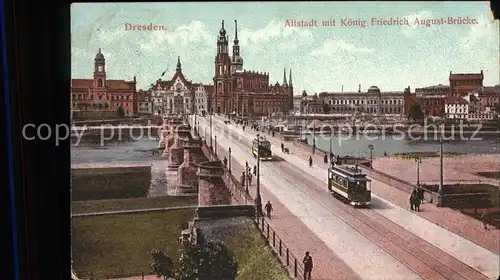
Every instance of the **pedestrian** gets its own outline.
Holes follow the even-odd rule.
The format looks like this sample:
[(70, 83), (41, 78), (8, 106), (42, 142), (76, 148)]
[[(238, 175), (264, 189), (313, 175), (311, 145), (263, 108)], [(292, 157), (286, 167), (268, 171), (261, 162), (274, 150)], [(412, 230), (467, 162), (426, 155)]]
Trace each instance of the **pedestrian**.
[(410, 208), (413, 212), (414, 208), (414, 193), (412, 192), (409, 199), (410, 204)]
[(328, 157), (326, 153), (324, 156), (324, 163), (328, 163)]
[(245, 163), (245, 170), (246, 172), (249, 168), (249, 165), (247, 160)]
[(313, 161), (312, 157), (310, 155), (309, 160), (309, 166), (312, 167)]
[(244, 186), (245, 186), (245, 172), (242, 172), (242, 174), (240, 178), (241, 182), (241, 185)]
[(306, 251), (305, 256), (303, 260), (304, 268), (304, 280), (311, 280), (311, 274), (313, 267), (313, 261), (308, 251)]
[(415, 211), (419, 212), (420, 208), (419, 207), (421, 203), (421, 200), (417, 192), (414, 196), (414, 203), (413, 201), (414, 205)]
[(257, 176), (257, 167), (258, 166), (254, 165), (253, 170), (253, 175), (256, 176)]
[(226, 157), (224, 157), (223, 162), (224, 166), (226, 166), (227, 168), (227, 163), (228, 161)]
[(281, 143), (281, 149), (283, 153), (284, 151), (284, 145), (285, 144)]
[(267, 215), (267, 216), (270, 220), (271, 217), (271, 214), (273, 210), (273, 209), (272, 205), (270, 201), (269, 200), (265, 206), (265, 208)]
[(248, 177), (247, 181), (248, 179), (248, 185), (251, 185), (252, 183), (252, 174), (249, 172), (247, 177)]

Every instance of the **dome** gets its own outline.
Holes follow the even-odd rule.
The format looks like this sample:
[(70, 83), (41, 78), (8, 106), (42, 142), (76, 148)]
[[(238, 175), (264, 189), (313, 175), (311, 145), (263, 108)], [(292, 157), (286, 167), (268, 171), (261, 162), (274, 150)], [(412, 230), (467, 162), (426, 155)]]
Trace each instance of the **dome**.
[(372, 85), (374, 86), (369, 87), (368, 92), (380, 92), (380, 89), (376, 86)]
[(233, 56), (232, 61), (234, 63), (243, 64), (243, 59), (239, 56)]
[(99, 50), (95, 57), (96, 60), (103, 60), (104, 58), (103, 53), (102, 55), (101, 50), (99, 47)]

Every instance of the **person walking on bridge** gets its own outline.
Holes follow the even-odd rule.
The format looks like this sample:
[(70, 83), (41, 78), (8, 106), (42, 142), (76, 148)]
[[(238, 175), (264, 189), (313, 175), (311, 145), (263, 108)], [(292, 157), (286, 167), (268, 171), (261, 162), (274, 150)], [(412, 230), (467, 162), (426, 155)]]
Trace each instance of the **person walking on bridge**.
[(242, 172), (240, 179), (241, 181), (241, 185), (244, 186), (245, 186), (245, 178), (246, 180), (245, 172)]
[(306, 251), (305, 256), (303, 260), (304, 268), (304, 280), (311, 280), (311, 274), (313, 267), (313, 263), (312, 258), (309, 253), (310, 252)]
[(251, 186), (252, 182), (252, 175), (249, 171), (247, 175), (248, 185)]
[(309, 160), (309, 166), (312, 167), (313, 161), (312, 157), (310, 155)]
[(273, 210), (273, 209), (272, 205), (270, 201), (269, 200), (265, 206), (265, 208), (267, 215), (268, 218), (271, 219), (271, 214)]

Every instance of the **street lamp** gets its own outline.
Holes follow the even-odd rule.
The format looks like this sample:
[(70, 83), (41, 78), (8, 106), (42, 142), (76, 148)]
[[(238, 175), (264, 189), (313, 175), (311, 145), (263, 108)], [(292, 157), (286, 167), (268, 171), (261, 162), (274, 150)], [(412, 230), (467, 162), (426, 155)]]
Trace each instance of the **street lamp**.
[(415, 161), (417, 164), (417, 186), (421, 185), (420, 184), (419, 177), (419, 167), (422, 162), (421, 158), (417, 156), (416, 158), (415, 156)]
[[(440, 176), (438, 193), (438, 197), (440, 197), (443, 191), (443, 141), (441, 136), (440, 139), (440, 148), (439, 152), (440, 160)], [(439, 202), (438, 206), (439, 206), (441, 202), (441, 198), (437, 201)]]
[(228, 150), (228, 154), (229, 160), (228, 158), (229, 162), (228, 163), (229, 167), (229, 171), (231, 174), (231, 151), (232, 153), (231, 148), (230, 146)]
[(331, 157), (332, 152), (332, 148), (333, 134), (333, 130), (331, 125), (330, 127), (330, 134), (329, 149), (329, 156)]
[(257, 209), (258, 214), (263, 217), (262, 205), (262, 201), (260, 191), (260, 136), (261, 135), (257, 134), (257, 168), (256, 172), (257, 170), (256, 192), (255, 205)]
[(217, 157), (217, 137), (215, 134), (214, 138), (215, 136), (215, 148), (214, 146), (215, 150), (215, 154)]
[(213, 148), (212, 143), (212, 114), (210, 114), (210, 121), (209, 119), (210, 124), (209, 122), (210, 128), (210, 148)]
[(369, 146), (368, 144), (368, 147), (370, 151), (370, 168), (373, 168), (373, 152), (372, 154), (374, 147), (374, 146), (370, 144)]
[(315, 153), (316, 147), (315, 132), (315, 122), (314, 113), (312, 117), (313, 119), (313, 154)]

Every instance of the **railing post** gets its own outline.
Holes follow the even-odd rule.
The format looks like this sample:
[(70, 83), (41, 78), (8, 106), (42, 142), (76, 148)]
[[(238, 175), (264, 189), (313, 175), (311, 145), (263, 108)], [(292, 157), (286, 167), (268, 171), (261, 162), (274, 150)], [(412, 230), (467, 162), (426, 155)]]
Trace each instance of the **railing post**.
[(262, 219), (262, 231), (264, 231), (265, 218), (263, 216)]
[(298, 277), (298, 271), (297, 267), (298, 268), (297, 264), (297, 260), (298, 259), (294, 258), (294, 277)]
[(273, 232), (273, 247), (277, 246), (276, 245), (276, 241), (275, 243), (276, 239), (276, 235), (274, 229)]
[(270, 228), (268, 223), (267, 225), (267, 240), (269, 240), (270, 236)]
[(282, 241), (283, 240), (279, 239), (279, 256), (282, 256)]
[(286, 248), (286, 262), (287, 268), (289, 265), (289, 250), (290, 249)]

